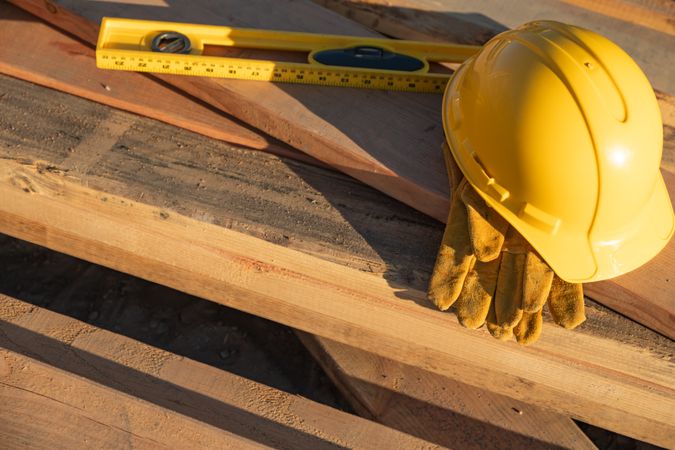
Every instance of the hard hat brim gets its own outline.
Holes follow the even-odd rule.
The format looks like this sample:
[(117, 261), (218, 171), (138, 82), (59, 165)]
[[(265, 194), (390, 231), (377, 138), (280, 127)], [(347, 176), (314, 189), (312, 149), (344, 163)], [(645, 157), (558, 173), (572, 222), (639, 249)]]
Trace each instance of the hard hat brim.
[[(601, 242), (594, 242), (596, 259), (599, 267), (605, 269), (597, 272), (592, 281), (597, 281), (614, 277), (636, 269), (651, 260), (667, 246), (675, 243), (669, 243), (675, 230), (675, 215), (673, 211), (672, 194), (670, 195), (663, 175), (659, 172), (651, 198), (646, 202), (643, 211), (623, 230), (624, 239), (616, 243), (610, 242), (603, 246)], [(673, 178), (671, 174), (665, 173), (666, 177)]]

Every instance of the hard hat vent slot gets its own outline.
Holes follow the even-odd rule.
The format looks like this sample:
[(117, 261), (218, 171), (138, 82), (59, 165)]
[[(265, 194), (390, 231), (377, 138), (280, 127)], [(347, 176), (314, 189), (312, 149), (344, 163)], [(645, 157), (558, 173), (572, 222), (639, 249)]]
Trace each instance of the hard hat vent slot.
[(480, 168), (488, 179), (492, 179), (492, 177), (487, 170), (485, 166), (480, 159), (476, 153), (471, 153), (472, 158), (473, 158), (476, 163)]
[(519, 212), (519, 217), (533, 226), (548, 234), (553, 235), (557, 234), (561, 224), (561, 219), (551, 215), (529, 203), (524, 202)]
[(498, 183), (489, 173), (484, 165), (481, 161), (476, 153), (472, 152), (471, 154), (472, 158), (478, 167), (481, 171), (484, 178), (485, 186), (485, 192), (491, 196), (499, 202), (503, 202), (507, 200), (510, 196), (510, 192)]

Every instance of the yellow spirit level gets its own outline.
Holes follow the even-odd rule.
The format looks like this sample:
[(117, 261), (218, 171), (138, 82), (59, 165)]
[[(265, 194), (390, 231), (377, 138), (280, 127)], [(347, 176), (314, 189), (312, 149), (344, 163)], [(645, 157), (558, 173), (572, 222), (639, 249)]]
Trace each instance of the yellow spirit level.
[[(345, 36), (263, 30), (114, 18), (104, 18), (101, 25), (96, 53), (97, 68), (225, 78), (406, 91), (443, 93), (451, 73), (430, 73), (430, 63), (461, 63), (479, 50), (478, 46)], [(239, 57), (244, 53), (254, 53), (264, 51), (267, 58), (286, 59), (291, 54), (291, 60), (252, 59)]]

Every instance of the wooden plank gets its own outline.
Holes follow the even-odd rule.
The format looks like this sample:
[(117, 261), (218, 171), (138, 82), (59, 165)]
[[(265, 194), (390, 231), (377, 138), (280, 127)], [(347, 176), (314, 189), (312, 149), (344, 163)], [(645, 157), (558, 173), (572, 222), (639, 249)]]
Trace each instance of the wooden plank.
[(112, 389), (98, 385), (36, 361), (32, 358), (0, 348), (0, 363), (5, 372), (0, 379), (0, 397), (3, 407), (0, 411), (0, 438), (5, 449), (43, 448), (58, 449), (114, 448), (119, 449), (131, 448), (146, 449), (181, 447), (258, 448), (264, 447), (252, 441), (189, 419), (171, 411), (119, 393)]
[(217, 139), (305, 161), (314, 164), (321, 164), (316, 160), (253, 129), (193, 98), (188, 97), (142, 74), (96, 70), (94, 48), (61, 33), (14, 6), (2, 2), (0, 9), (3, 24), (0, 30), (0, 38), (14, 41), (15, 45), (0, 47), (0, 73), (12, 76), (131, 112), (149, 117)]
[(637, 2), (633, 1), (615, 0), (561, 0), (566, 3), (627, 22), (650, 28), (671, 35), (675, 35), (675, 22), (672, 17), (675, 17), (675, 8), (671, 2), (663, 3), (665, 11), (661, 12), (657, 9), (648, 7), (652, 6), (643, 1)]
[(672, 173), (675, 173), (675, 96), (656, 91), (656, 95), (659, 103), (664, 127), (664, 145), (661, 164), (662, 169), (665, 169)]
[(298, 336), (359, 414), (365, 417), (372, 417), (379, 422), (412, 435), (420, 436), (449, 448), (488, 448), (496, 445), (511, 448), (547, 448), (552, 445), (560, 448), (589, 449), (596, 448), (571, 420), (564, 420), (558, 415), (506, 397), (495, 395), (485, 396), (486, 391), (366, 352), (357, 350), (344, 344), (298, 331)]
[[(417, 0), (313, 0), (317, 3), (389, 36), (407, 35), (411, 39), (418, 39), (415, 35), (420, 32), (419, 39), (428, 40), (431, 35), (441, 41), (474, 44), (483, 43), (495, 34), (506, 29), (504, 25), (481, 13), (495, 10), (473, 7), (472, 13), (457, 12), (457, 6), (471, 7), (471, 2), (440, 3)], [(675, 34), (675, 27), (672, 18), (675, 14), (675, 8), (672, 2), (667, 0), (560, 0), (556, 3), (562, 2), (600, 14), (668, 34)], [(524, 5), (512, 5), (521, 14), (527, 14)], [(559, 5), (560, 14), (565, 14), (563, 5)], [(568, 10), (566, 17), (577, 19)], [(549, 19), (563, 20), (550, 14)], [(452, 28), (440, 26), (444, 23), (448, 25), (453, 24)], [(620, 34), (618, 25), (615, 29)]]
[(0, 396), (4, 406), (0, 411), (0, 435), (4, 447), (81, 448), (196, 448), (257, 448), (261, 447), (322, 449), (347, 448), (438, 448), (426, 441), (349, 414), (139, 342), (4, 295), (0, 295)]
[[(586, 322), (574, 334), (546, 323), (544, 337), (530, 349), (495, 341), (487, 332), (463, 330), (453, 316), (430, 308), (423, 291), (433, 264), (433, 251), (441, 237), (443, 226), (352, 180), (327, 171), (257, 152), (228, 148), (223, 144), (52, 91), (38, 96), (45, 90), (6, 77), (2, 83), (0, 157), (0, 231), (313, 333), (539, 406), (550, 408), (600, 426), (664, 445), (671, 445), (675, 397), (672, 376), (672, 342), (588, 301)], [(110, 132), (129, 119), (134, 121), (119, 135)], [(70, 152), (73, 140), (86, 143)]]
[[(113, 393), (92, 386), (28, 359), (0, 349), (0, 355), (8, 366), (21, 367), (30, 378), (10, 383), (0, 382), (0, 400), (4, 403), (1, 412), (0, 436), (4, 449), (46, 448), (55, 449), (85, 449), (93, 447), (124, 449), (153, 449), (184, 445), (191, 448), (217, 444), (220, 448), (237, 448), (256, 449), (264, 446), (224, 433), (220, 436), (207, 426), (196, 425), (158, 408), (148, 407), (141, 402), (119, 397)], [(162, 418), (160, 426), (163, 432), (159, 437), (147, 438), (148, 432), (134, 432), (126, 428), (122, 414), (118, 413), (113, 419), (105, 418), (103, 422), (84, 415), (67, 400), (55, 399), (53, 394), (39, 392), (23, 386), (38, 383), (50, 384), (56, 377), (57, 387), (78, 393), (87, 392), (89, 399), (94, 399), (106, 405), (120, 405), (117, 409), (124, 409), (128, 415), (141, 416), (147, 421), (148, 417), (158, 416)], [(173, 426), (179, 426), (190, 434), (188, 438), (174, 431)]]
[(509, 28), (479, 13), (469, 14), (454, 13), (447, 10), (432, 11), (424, 8), (425, 4), (420, 8), (419, 3), (414, 0), (312, 0), (316, 3), (387, 36), (404, 39), (440, 42), (453, 42), (471, 45), (482, 45), (497, 34)]
[[(438, 103), (430, 104), (432, 96), (326, 89), (304, 86), (281, 86), (229, 80), (209, 80), (196, 77), (169, 77), (164, 79), (186, 91), (286, 141), (322, 161), (440, 220), (445, 220), (447, 208), (447, 181), (437, 144), (442, 140)], [(599, 301), (669, 337), (675, 338), (675, 301), (669, 293), (670, 268), (651, 262), (643, 272), (638, 272), (639, 282), (625, 281), (623, 277), (590, 285), (587, 289)], [(262, 6), (254, 2), (247, 2), (234, 9), (236, 1), (231, 0), (228, 18), (234, 25), (263, 26), (303, 30), (307, 26), (325, 25), (321, 32), (365, 33), (364, 29), (355, 29), (350, 21), (342, 22), (313, 8), (306, 2), (274, 3), (285, 11), (268, 9), (264, 20), (257, 12)], [(80, 16), (52, 3), (33, 0), (13, 0), (16, 4), (54, 24), (91, 41), (95, 36), (95, 27)], [(224, 10), (208, 5), (205, 9), (188, 7), (183, 4), (173, 4), (167, 8), (125, 8), (124, 13), (145, 17), (199, 21), (210, 21)], [(64, 1), (65, 4), (90, 18), (97, 18), (104, 14), (116, 15), (123, 14), (113, 3)], [(675, 260), (675, 240), (664, 250), (666, 262)], [(647, 293), (635, 288), (644, 285), (656, 286), (653, 292)], [(367, 102), (368, 108), (345, 103), (354, 100)], [(302, 24), (296, 23), (296, 16), (310, 18)], [(415, 149), (415, 158), (409, 156), (411, 147)], [(387, 130), (375, 130), (383, 123)], [(264, 105), (256, 103), (264, 98)], [(375, 125), (371, 117), (378, 117)]]

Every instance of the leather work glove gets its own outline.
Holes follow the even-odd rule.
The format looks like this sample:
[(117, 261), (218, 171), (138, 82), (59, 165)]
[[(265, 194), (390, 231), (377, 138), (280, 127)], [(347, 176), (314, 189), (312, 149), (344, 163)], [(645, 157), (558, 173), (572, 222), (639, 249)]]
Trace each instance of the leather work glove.
[(487, 322), (487, 328), (494, 337), (505, 340), (514, 336), (520, 344), (528, 344), (536, 341), (541, 333), (543, 321), (542, 317), (543, 307), (547, 304), (554, 322), (568, 329), (573, 329), (585, 320), (582, 285), (565, 282), (557, 276), (525, 239), (485, 202), (464, 178), (445, 143), (443, 151), (451, 184), (452, 195), (449, 216), (429, 286), (428, 297), (440, 310), (446, 310), (454, 304), (457, 317), (462, 325), (471, 329), (478, 328)]

